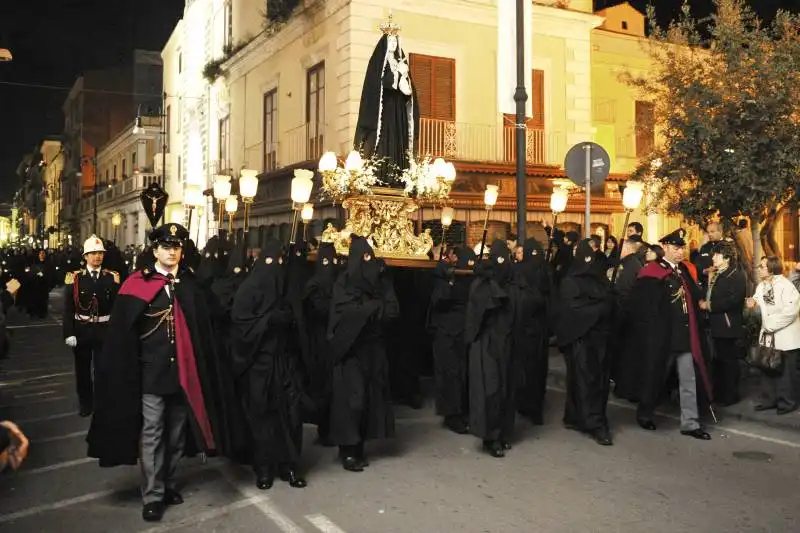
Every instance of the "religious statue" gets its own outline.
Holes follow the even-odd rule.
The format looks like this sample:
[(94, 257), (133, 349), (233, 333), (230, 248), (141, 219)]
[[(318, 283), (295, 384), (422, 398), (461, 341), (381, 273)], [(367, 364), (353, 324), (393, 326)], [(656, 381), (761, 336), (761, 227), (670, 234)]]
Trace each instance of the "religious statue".
[(391, 22), (391, 14), (390, 20), (380, 26), (383, 34), (377, 44), (369, 61), (361, 95), (359, 113), (354, 142), (355, 149), (361, 152), (364, 157), (372, 157), (383, 160), (377, 170), (377, 177), (386, 185), (392, 187), (403, 187), (398, 175), (410, 165), (409, 155), (415, 154), (419, 130), (419, 109), (413, 83), (410, 76), (408, 57), (402, 49), (399, 36), (399, 26)]

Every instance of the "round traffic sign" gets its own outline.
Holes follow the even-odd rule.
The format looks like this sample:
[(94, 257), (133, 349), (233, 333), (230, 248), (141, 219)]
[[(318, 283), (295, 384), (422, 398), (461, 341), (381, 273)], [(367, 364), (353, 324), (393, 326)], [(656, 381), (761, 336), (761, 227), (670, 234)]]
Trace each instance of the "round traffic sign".
[(590, 183), (592, 187), (601, 184), (608, 176), (610, 172), (611, 162), (609, 154), (603, 147), (596, 143), (592, 142), (583, 142), (575, 145), (569, 150), (565, 158), (565, 173), (577, 186), (585, 187), (587, 176), (587, 167), (589, 172)]

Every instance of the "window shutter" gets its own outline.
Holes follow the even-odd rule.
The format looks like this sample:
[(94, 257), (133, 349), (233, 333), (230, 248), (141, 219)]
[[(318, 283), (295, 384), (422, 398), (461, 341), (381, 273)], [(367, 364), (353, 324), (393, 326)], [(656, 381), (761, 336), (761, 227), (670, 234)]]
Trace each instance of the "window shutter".
[(528, 126), (535, 129), (544, 129), (544, 116), (545, 112), (544, 97), (544, 71), (540, 70), (533, 70), (531, 91), (531, 95), (533, 118), (529, 121)]
[(455, 121), (455, 59), (443, 58), (436, 57), (433, 62), (434, 97), (433, 102), (432, 118), (440, 120)]
[(654, 127), (654, 104), (649, 102), (635, 101), (635, 120), (636, 142), (636, 157), (643, 157), (650, 153), (654, 147), (655, 142)]
[(433, 86), (433, 58), (429, 56), (425, 56), (416, 54), (410, 54), (410, 68), (411, 78), (415, 88), (421, 116), (428, 118), (432, 116)]
[(426, 118), (451, 121), (455, 121), (455, 60), (451, 58), (434, 57), (417, 54), (410, 54), (410, 67), (411, 75), (416, 91), (421, 116)]

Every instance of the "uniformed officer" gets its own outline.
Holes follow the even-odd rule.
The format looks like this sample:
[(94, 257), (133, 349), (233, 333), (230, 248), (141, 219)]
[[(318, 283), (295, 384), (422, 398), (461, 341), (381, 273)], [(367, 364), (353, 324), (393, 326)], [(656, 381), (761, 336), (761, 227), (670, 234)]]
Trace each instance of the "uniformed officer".
[(93, 235), (84, 242), (83, 255), (87, 265), (85, 269), (69, 272), (65, 276), (63, 327), (65, 343), (73, 349), (75, 360), (76, 383), (81, 417), (89, 417), (93, 411), (93, 394), (92, 363), (94, 355), (99, 354), (105, 335), (111, 311), (119, 286), (119, 273), (102, 268), (105, 250), (101, 239)]

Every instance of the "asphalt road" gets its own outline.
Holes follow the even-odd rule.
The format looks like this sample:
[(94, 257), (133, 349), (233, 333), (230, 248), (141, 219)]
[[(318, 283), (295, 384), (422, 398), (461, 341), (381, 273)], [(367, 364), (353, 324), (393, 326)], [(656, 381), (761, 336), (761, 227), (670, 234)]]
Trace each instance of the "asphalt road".
[[(493, 459), (481, 452), (478, 439), (446, 432), (431, 409), (398, 411), (398, 439), (369, 446), (372, 467), (360, 474), (345, 472), (335, 460), (335, 450), (307, 445), (302, 462), (310, 487), (298, 491), (279, 481), (271, 491), (257, 491), (250, 471), (215, 459), (204, 465), (197, 460), (185, 460), (179, 469), (186, 504), (169, 509), (162, 523), (154, 525), (141, 521), (137, 468), (102, 469), (85, 457), (84, 437), (89, 420), (78, 418), (70, 351), (63, 345), (57, 316), (34, 322), (12, 313), (14, 337), (10, 359), (0, 362), (0, 417), (16, 420), (31, 439), (31, 454), (20, 472), (0, 476), (0, 531), (110, 533), (173, 531), (178, 532), (352, 533), (517, 532), (577, 533), (582, 532), (744, 532), (795, 533), (800, 530), (800, 433), (744, 421), (725, 422), (712, 428), (713, 441), (701, 442), (680, 435), (676, 420), (661, 418), (659, 431), (650, 434), (639, 429), (628, 405), (611, 403), (610, 414), (616, 445), (602, 448), (586, 437), (564, 429), (560, 423), (563, 396), (557, 389), (550, 392), (546, 426), (537, 428), (521, 421), (518, 440), (505, 459)], [(313, 428), (306, 428), (307, 443), (312, 441)]]

